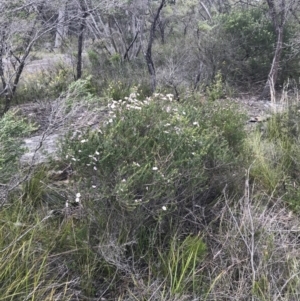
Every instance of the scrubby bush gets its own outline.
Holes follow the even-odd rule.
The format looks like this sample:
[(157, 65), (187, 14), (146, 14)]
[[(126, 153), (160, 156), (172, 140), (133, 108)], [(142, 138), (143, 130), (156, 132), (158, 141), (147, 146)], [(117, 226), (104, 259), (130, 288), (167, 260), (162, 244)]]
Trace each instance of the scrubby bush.
[(298, 201), (297, 177), (298, 113), (294, 110), (270, 120), (265, 131), (246, 135), (244, 128), (245, 119), (232, 104), (225, 100), (209, 102), (190, 100), (179, 102), (173, 101), (173, 95), (154, 94), (152, 98), (138, 100), (135, 93), (119, 101), (99, 99), (89, 92), (89, 80), (83, 79), (71, 85), (65, 95), (70, 100), (66, 109), (79, 106), (79, 102), (95, 104), (100, 102), (107, 114), (97, 126), (91, 129), (81, 128), (71, 132), (62, 140), (60, 168), (67, 165), (71, 173), (65, 181), (53, 182), (49, 170), (54, 164), (39, 167), (10, 197), (13, 203), (0, 209), (0, 231), (1, 243), (0, 262), (1, 296), (15, 300), (32, 298), (36, 300), (104, 298), (108, 300), (162, 300), (166, 301), (198, 299), (209, 300), (223, 300), (255, 298), (274, 300), (282, 295), (284, 300), (293, 299), (298, 294), (299, 278), (297, 273), (299, 246), (294, 228), (300, 222), (285, 205), (284, 200), (296, 208), (286, 197)]
[(206, 89), (206, 93), (209, 101), (213, 101), (218, 100), (224, 98), (225, 95), (223, 82), (222, 79), (222, 74), (219, 72), (218, 72), (214, 80), (210, 86)]
[(103, 93), (106, 98), (116, 100), (124, 99), (124, 98), (129, 96), (130, 94), (130, 86), (129, 86), (125, 84), (120, 81), (116, 81), (118, 82), (114, 82), (108, 83), (108, 85), (106, 89), (104, 89), (104, 93)]
[[(211, 70), (211, 79), (213, 79), (219, 69), (224, 79), (232, 85), (244, 88), (249, 88), (255, 84), (266, 81), (274, 55), (274, 46), (276, 42), (276, 35), (271, 20), (268, 15), (268, 10), (266, 6), (260, 6), (247, 9), (241, 8), (232, 9), (229, 13), (215, 15), (212, 19), (209, 24), (200, 24), (200, 29), (203, 33), (200, 53), (209, 61)], [(298, 60), (299, 61), (298, 55), (290, 46), (298, 31), (292, 22), (288, 22), (284, 28), (284, 35), (283, 50), (281, 60), (281, 71), (279, 76), (278, 83), (282, 85), (288, 78), (293, 78), (297, 79), (299, 76)]]
[(119, 54), (112, 55), (110, 56), (98, 49), (96, 44), (88, 50), (88, 67), (89, 71), (93, 76), (93, 83), (96, 88), (97, 86), (97, 94), (101, 96), (112, 98), (116, 100), (122, 99), (129, 96), (131, 87), (136, 86), (140, 95), (139, 99), (142, 99), (151, 95), (152, 94), (148, 80), (148, 72), (143, 57), (138, 57), (131, 61), (122, 60)]
[(228, 72), (227, 77), (235, 81), (242, 82), (249, 80), (254, 81), (264, 80), (267, 77), (273, 56), (273, 48), (276, 38), (271, 22), (266, 15), (266, 9), (261, 7), (245, 10), (236, 10), (229, 14), (225, 14), (221, 16), (221, 25), (224, 29), (225, 39), (229, 39), (231, 43), (231, 49), (226, 51), (227, 56), (226, 64), (223, 65), (223, 69)]
[[(145, 101), (138, 101), (131, 95), (126, 101), (113, 101), (109, 106), (111, 114), (104, 129), (77, 134), (65, 147), (77, 166), (85, 166), (87, 174), (98, 179), (96, 184), (101, 182), (103, 190), (109, 189), (118, 200), (117, 204), (131, 208), (140, 207), (139, 202), (143, 204), (150, 203), (152, 208), (158, 211), (162, 206), (179, 207), (178, 203), (186, 201), (190, 203), (195, 199), (199, 202), (203, 197), (203, 193), (209, 189), (214, 190), (225, 184), (216, 182), (210, 188), (207, 184), (214, 173), (219, 174), (230, 170), (230, 165), (236, 162), (236, 156), (244, 138), (244, 131), (241, 125), (242, 119), (233, 115), (232, 107), (223, 109), (220, 104), (206, 108), (189, 104), (180, 105), (162, 100), (160, 96), (156, 99), (149, 99)], [(227, 120), (230, 115), (233, 120)]]
[(93, 85), (92, 80), (92, 76), (88, 76), (88, 77), (80, 79), (69, 84), (63, 96), (66, 98), (66, 102), (70, 105), (74, 102), (78, 101), (79, 103), (82, 99), (82, 102), (86, 101), (88, 102), (92, 102), (95, 98), (95, 88)]
[[(172, 101), (173, 95), (156, 95), (143, 101), (136, 100), (136, 94), (119, 101), (111, 101), (108, 105), (109, 114), (103, 126), (96, 130), (89, 130), (71, 135), (62, 146), (64, 159), (71, 163), (78, 175), (79, 187), (90, 190), (95, 196), (91, 202), (93, 210), (101, 217), (101, 222), (97, 222), (97, 232), (107, 231), (118, 237), (121, 242), (134, 241), (134, 245), (130, 247), (130, 252), (134, 252), (136, 256), (142, 256), (145, 264), (160, 255), (164, 262), (167, 255), (164, 250), (170, 248), (175, 234), (187, 244), (187, 235), (197, 235), (199, 228), (193, 224), (203, 209), (209, 210), (210, 204), (217, 199), (226, 185), (229, 191), (238, 184), (240, 165), (239, 155), (245, 134), (243, 127), (243, 118), (226, 102), (209, 104), (202, 106), (198, 101), (181, 104)], [(174, 292), (182, 289), (182, 276), (190, 275), (191, 263), (186, 262), (186, 255), (176, 254), (183, 262), (182, 272), (177, 272), (176, 279), (171, 279)], [(188, 248), (197, 248), (198, 240), (191, 239), (193, 245)], [(161, 276), (161, 272), (157, 269), (156, 273)]]
[(47, 69), (38, 71), (31, 73), (24, 74), (22, 79), (14, 96), (14, 100), (16, 103), (20, 103), (32, 101), (36, 101), (42, 99), (54, 99), (58, 97), (61, 93), (67, 89), (68, 85), (72, 82), (73, 78), (72, 72), (71, 68), (67, 66), (62, 63), (59, 63), (54, 66)]
[(0, 118), (0, 182), (4, 182), (8, 181), (12, 173), (16, 171), (16, 167), (18, 164), (18, 160), (25, 150), (22, 146), (22, 141), (20, 140), (24, 135), (29, 133), (34, 130), (34, 126), (30, 124), (20, 116), (18, 116), (17, 111), (11, 111), (7, 112), (4, 116)]

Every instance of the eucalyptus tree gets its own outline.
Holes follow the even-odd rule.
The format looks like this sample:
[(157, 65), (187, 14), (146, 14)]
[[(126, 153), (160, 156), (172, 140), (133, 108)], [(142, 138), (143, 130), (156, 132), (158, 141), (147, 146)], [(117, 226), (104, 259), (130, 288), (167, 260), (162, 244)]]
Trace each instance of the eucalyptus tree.
[(160, 14), (163, 8), (166, 3), (166, 0), (161, 0), (158, 7), (157, 8), (154, 12), (153, 19), (151, 22), (150, 32), (147, 47), (145, 52), (144, 53), (148, 69), (151, 79), (151, 89), (153, 93), (156, 89), (156, 84), (157, 86), (156, 79), (156, 72), (154, 63), (152, 55), (152, 48), (154, 40), (155, 32), (157, 24), (159, 21)]
[(68, 29), (68, 25), (69, 23), (67, 19), (68, 15), (67, 6), (68, 2), (70, 2), (69, 0), (65, 0), (60, 2), (57, 8), (58, 12), (58, 14), (56, 24), (56, 30), (54, 48), (58, 50), (62, 50), (61, 49), (63, 42), (67, 37)]
[(31, 52), (35, 44), (46, 34), (52, 31), (55, 27), (54, 17), (53, 17), (52, 13), (48, 14), (46, 13), (47, 7), (47, 0), (21, 1), (2, 0), (0, 4), (0, 24), (1, 28), (0, 47), (0, 70), (1, 84), (0, 93), (1, 115), (8, 110), (18, 85), (25, 66), (27, 63)]
[(82, 75), (82, 54), (83, 50), (84, 34), (86, 27), (86, 19), (89, 15), (87, 2), (84, 0), (78, 0), (79, 12), (79, 24), (77, 50), (77, 65), (76, 72), (77, 70), (76, 79), (80, 79)]
[(281, 55), (284, 47), (283, 43), (284, 33), (284, 29), (287, 22), (290, 18), (292, 14), (291, 13), (296, 11), (299, 6), (299, 2), (296, 0), (265, 0), (268, 6), (269, 10), (269, 16), (272, 22), (273, 28), (276, 34), (276, 38), (274, 54), (267, 81), (261, 94), (259, 98), (262, 99), (271, 97), (271, 99), (274, 99), (275, 91), (275, 85), (277, 81), (278, 75), (280, 69), (280, 65)]

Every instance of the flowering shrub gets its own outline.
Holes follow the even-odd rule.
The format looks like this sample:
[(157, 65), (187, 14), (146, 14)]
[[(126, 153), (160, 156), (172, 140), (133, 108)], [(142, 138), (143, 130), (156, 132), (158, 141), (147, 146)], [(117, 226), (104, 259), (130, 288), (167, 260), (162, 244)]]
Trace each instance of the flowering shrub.
[(173, 100), (173, 95), (156, 94), (143, 100), (138, 100), (137, 90), (133, 90), (129, 96), (117, 101), (112, 99), (107, 101), (107, 115), (98, 129), (91, 129), (70, 134), (62, 146), (63, 154), (67, 164), (71, 163), (74, 169), (76, 188), (84, 197), (83, 208), (87, 203), (93, 219), (89, 225), (94, 237), (100, 237), (100, 241), (114, 237), (121, 243), (126, 243), (125, 253), (131, 258), (139, 258), (138, 262), (143, 266), (149, 266), (151, 273), (157, 277), (163, 277), (173, 294), (192, 291), (194, 287), (201, 287), (201, 277), (194, 271), (199, 271), (206, 254), (206, 241), (202, 239), (201, 230), (206, 214), (227, 186), (226, 193), (238, 193), (234, 186), (243, 187), (240, 183), (244, 175), (244, 169), (240, 175), (242, 165), (239, 159), (245, 133), (242, 118), (227, 101), (209, 103), (204, 105), (195, 101), (180, 103)]
[[(205, 205), (223, 189), (233, 178), (229, 174), (231, 169), (237, 162), (237, 150), (243, 139), (244, 131), (242, 125), (242, 119), (229, 107), (223, 108), (215, 105), (201, 106), (195, 102), (182, 104), (173, 101), (173, 95), (154, 94), (152, 97), (141, 100), (137, 100), (138, 93), (134, 92), (123, 100), (110, 100), (107, 106), (108, 115), (102, 126), (95, 130), (79, 131), (70, 137), (63, 146), (64, 153), (75, 169), (80, 170), (80, 176), (90, 179), (89, 187), (96, 189), (103, 202), (107, 202), (107, 207), (116, 206), (129, 212), (133, 211), (136, 217), (140, 214), (147, 214), (141, 219), (144, 223), (172, 213), (182, 215), (192, 207)], [(221, 118), (223, 113), (227, 119), (230, 115), (233, 119), (228, 121)]]

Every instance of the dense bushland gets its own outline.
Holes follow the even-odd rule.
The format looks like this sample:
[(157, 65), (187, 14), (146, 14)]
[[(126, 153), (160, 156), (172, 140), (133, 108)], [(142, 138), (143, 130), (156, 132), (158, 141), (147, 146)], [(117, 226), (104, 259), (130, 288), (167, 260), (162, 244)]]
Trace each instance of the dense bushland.
[[(299, 222), (294, 212), (298, 212), (298, 166), (297, 162), (298, 126), (297, 108), (291, 107), (287, 113), (275, 115), (267, 124), (263, 132), (259, 129), (246, 133), (245, 116), (228, 100), (205, 101), (199, 98), (176, 102), (171, 94), (156, 94), (148, 98), (140, 98), (136, 87), (122, 100), (96, 97), (89, 78), (70, 85), (60, 103), (66, 112), (85, 109), (88, 115), (100, 106), (106, 108), (106, 114), (94, 128), (79, 128), (69, 133), (61, 142), (61, 159), (35, 168), (22, 184), (9, 193), (9, 199), (2, 205), (0, 213), (1, 257), (2, 266), (0, 274), (2, 299), (68, 300), (89, 298), (113, 300), (187, 300), (207, 300), (239, 298), (260, 300), (281, 298), (291, 301), (298, 293), (297, 258), (298, 246), (295, 228)], [(53, 172), (67, 166), (72, 168), (71, 176), (65, 181), (54, 181)], [(7, 132), (22, 135), (9, 125)], [(4, 118), (0, 121), (10, 125), (9, 121)]]
[[(0, 300), (125, 300), (181, 301), (186, 300), (299, 300), (299, 216), (300, 176), (298, 83), (299, 79), (299, 10), (294, 1), (284, 1), (288, 5), (279, 11), (276, 1), (277, 22), (284, 11), (283, 41), (276, 88), (286, 85), (281, 97), (288, 102), (284, 109), (256, 127), (250, 127), (245, 112), (230, 100), (241, 91), (258, 91), (266, 82), (274, 56), (277, 32), (272, 23), (272, 9), (263, 1), (183, 1), (109, 1), (103, 6), (91, 1), (67, 2), (33, 2), (25, 6), (5, 0), (0, 15), (1, 32), (0, 47), (0, 112), (7, 111), (0, 119)], [(45, 141), (45, 137), (58, 130), (61, 136), (57, 158), (38, 164), (21, 165), (20, 156), (27, 150), (23, 147), (22, 138), (42, 132), (40, 147)], [(13, 105), (33, 102), (46, 103), (50, 109), (44, 127), (32, 124)], [(54, 39), (60, 61), (52, 48), (46, 54), (43, 44)], [(46, 68), (37, 68), (31, 63), (39, 59), (46, 59)]]

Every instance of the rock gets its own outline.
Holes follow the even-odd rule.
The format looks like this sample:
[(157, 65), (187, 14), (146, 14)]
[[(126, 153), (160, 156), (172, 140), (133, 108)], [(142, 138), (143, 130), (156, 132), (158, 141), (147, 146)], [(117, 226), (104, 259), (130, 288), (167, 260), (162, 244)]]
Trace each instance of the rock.
[(249, 121), (247, 122), (253, 122), (251, 123), (260, 122), (264, 122), (270, 119), (271, 116), (270, 115), (267, 115), (263, 116), (259, 116), (251, 117)]
[(70, 163), (69, 165), (62, 170), (57, 171), (53, 171), (53, 172), (49, 174), (49, 179), (53, 181), (67, 181), (69, 178), (73, 173), (73, 169)]
[(57, 158), (57, 154), (59, 149), (57, 144), (62, 135), (56, 134), (52, 134), (43, 138), (42, 135), (31, 137), (24, 140), (24, 146), (27, 150), (21, 157), (20, 161), (22, 165), (32, 164), (37, 165), (41, 163), (49, 162), (49, 158)]

